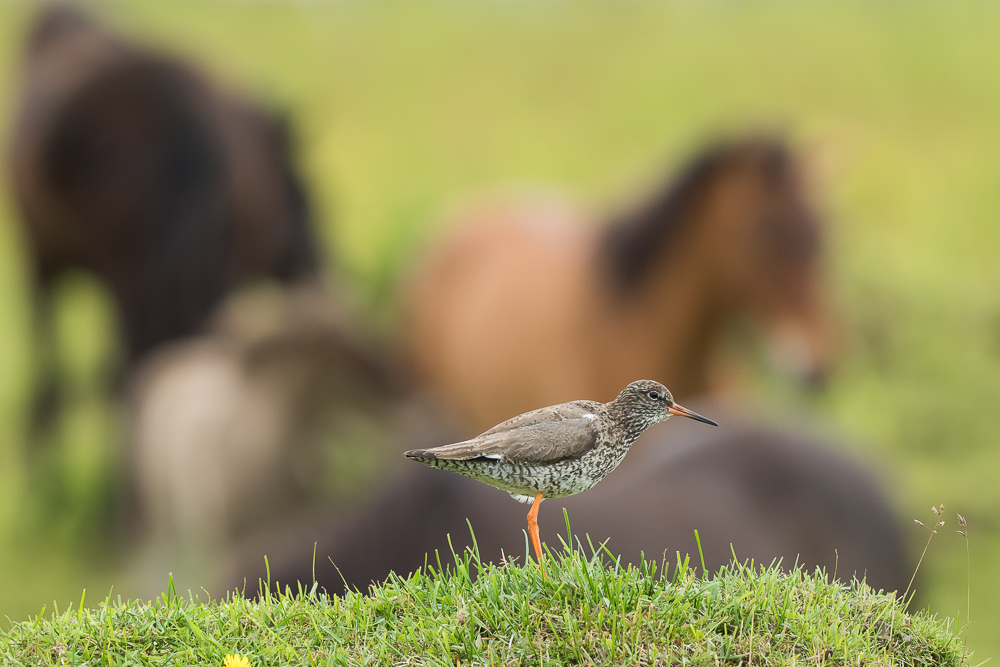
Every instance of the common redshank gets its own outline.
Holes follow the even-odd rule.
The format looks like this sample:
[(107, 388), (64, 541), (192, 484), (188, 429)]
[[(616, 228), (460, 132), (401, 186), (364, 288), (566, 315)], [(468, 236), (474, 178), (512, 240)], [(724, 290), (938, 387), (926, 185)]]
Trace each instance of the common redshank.
[(508, 420), (469, 440), (434, 448), (408, 451), (405, 456), (430, 466), (459, 473), (506, 491), (519, 502), (532, 504), (527, 520), (534, 551), (540, 567), (542, 556), (537, 520), (538, 509), (543, 498), (562, 498), (590, 489), (619, 465), (632, 445), (647, 428), (676, 414), (717, 426), (715, 422), (675, 403), (666, 387), (656, 381), (640, 380), (631, 383), (612, 401), (604, 404), (595, 401), (579, 400), (530, 411)]

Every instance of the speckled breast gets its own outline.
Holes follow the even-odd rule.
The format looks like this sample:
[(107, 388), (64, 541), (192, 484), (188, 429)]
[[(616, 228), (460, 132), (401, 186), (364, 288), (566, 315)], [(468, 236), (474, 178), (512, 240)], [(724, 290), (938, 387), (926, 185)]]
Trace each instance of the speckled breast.
[(542, 492), (546, 498), (566, 497), (590, 489), (620, 464), (628, 448), (620, 452), (610, 450), (606, 447), (597, 447), (577, 459), (568, 459), (551, 464), (539, 465), (510, 463), (491, 459), (477, 459), (461, 461), (449, 460), (425, 460), (426, 464), (442, 469), (456, 472), (504, 490), (516, 495), (529, 496)]

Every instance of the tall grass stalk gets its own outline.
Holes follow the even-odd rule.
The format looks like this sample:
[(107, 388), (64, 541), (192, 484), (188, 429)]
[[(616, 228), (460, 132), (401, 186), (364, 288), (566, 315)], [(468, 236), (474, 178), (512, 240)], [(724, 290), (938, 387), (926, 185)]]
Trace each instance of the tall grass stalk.
[(939, 520), (936, 521), (931, 528), (918, 519), (914, 519), (915, 523), (926, 529), (930, 532), (926, 543), (906, 589), (903, 595), (903, 599), (906, 600), (908, 605), (910, 601), (908, 597), (914, 581), (929, 547), (931, 541), (933, 537), (937, 532), (937, 528), (945, 524), (944, 520), (940, 520), (944, 510), (943, 504), (938, 507), (931, 506), (931, 510)]
[(967, 613), (965, 623), (965, 642), (967, 648), (968, 644), (969, 625), (971, 617), (971, 565), (970, 550), (968, 536), (967, 524), (965, 518), (960, 514), (956, 514), (962, 529), (957, 531), (965, 540), (967, 560)]

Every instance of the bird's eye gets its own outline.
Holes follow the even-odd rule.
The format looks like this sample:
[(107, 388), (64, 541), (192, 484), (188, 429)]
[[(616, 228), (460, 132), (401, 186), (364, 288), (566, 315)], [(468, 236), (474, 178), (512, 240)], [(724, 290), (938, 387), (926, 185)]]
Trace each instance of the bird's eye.
[(646, 395), (653, 400), (659, 400), (660, 398), (660, 394), (656, 391), (651, 391)]

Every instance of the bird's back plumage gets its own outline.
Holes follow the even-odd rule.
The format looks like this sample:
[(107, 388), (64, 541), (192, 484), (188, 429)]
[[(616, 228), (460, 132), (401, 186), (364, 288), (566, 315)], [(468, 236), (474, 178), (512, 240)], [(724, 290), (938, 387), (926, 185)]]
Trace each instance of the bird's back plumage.
[(462, 461), (480, 458), (501, 460), (507, 463), (548, 464), (565, 459), (578, 458), (597, 445), (599, 421), (603, 412), (603, 405), (594, 401), (574, 401), (528, 412), (501, 423), (473, 439), (426, 450), (415, 450), (405, 453), (408, 458)]

